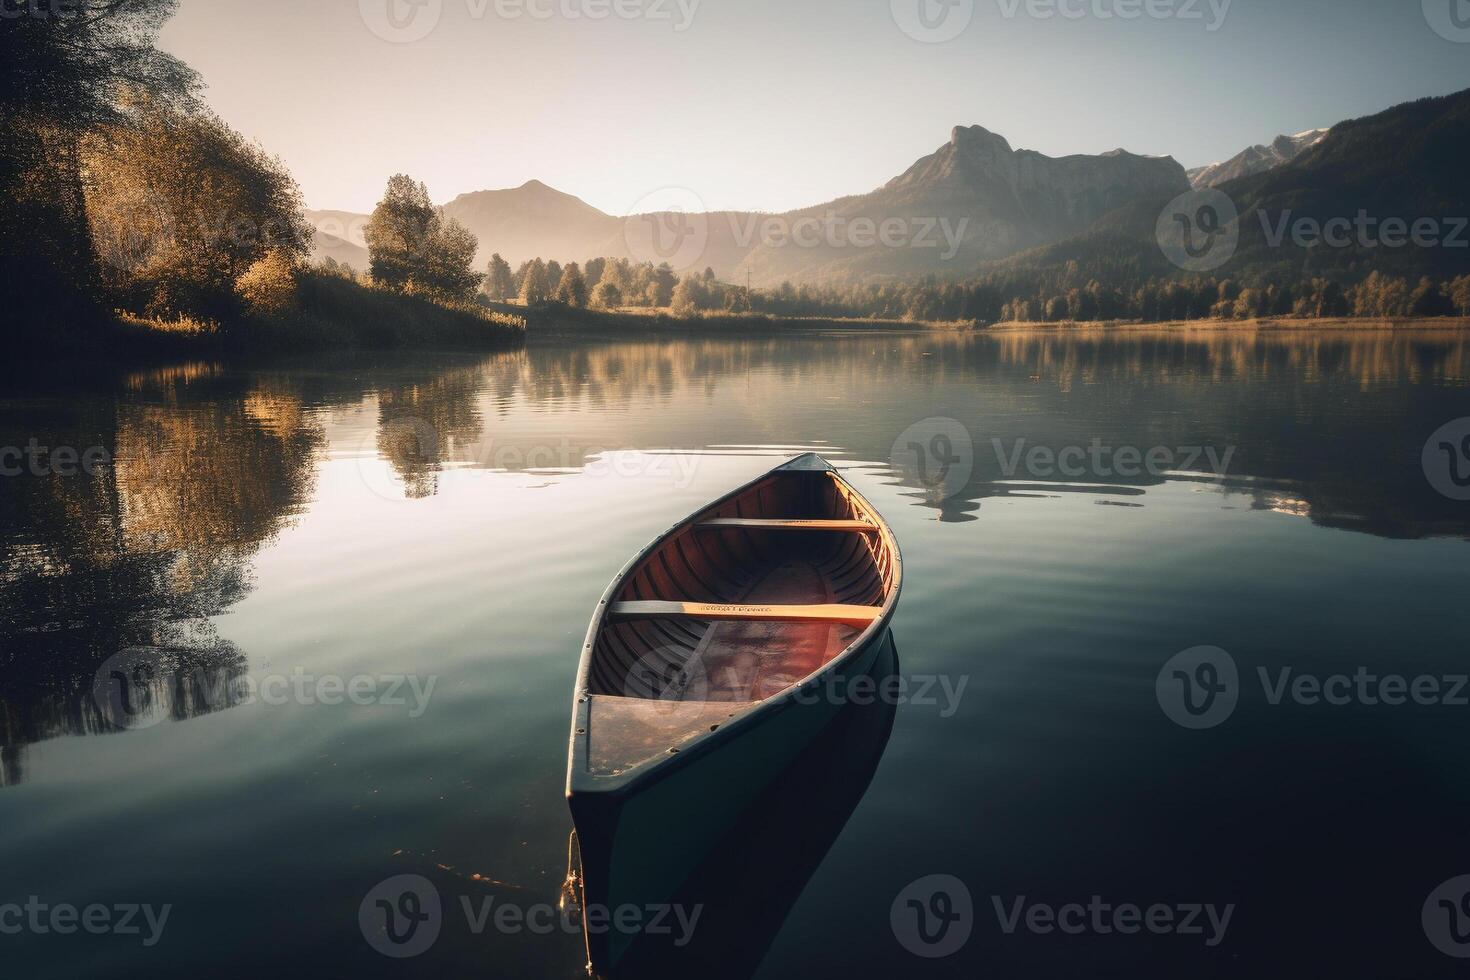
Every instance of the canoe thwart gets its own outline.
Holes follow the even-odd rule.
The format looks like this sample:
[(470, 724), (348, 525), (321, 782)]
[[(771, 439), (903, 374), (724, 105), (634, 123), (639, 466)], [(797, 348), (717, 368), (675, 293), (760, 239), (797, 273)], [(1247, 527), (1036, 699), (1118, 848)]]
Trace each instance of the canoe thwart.
[(878, 526), (868, 521), (854, 520), (721, 518), (702, 521), (695, 525), (697, 530), (720, 530), (735, 529), (789, 531), (828, 531), (866, 533), (878, 533)]
[(883, 607), (840, 604), (785, 605), (773, 604), (718, 604), (676, 601), (639, 600), (613, 603), (610, 608), (611, 616), (626, 618), (683, 618), (713, 621), (744, 621), (833, 623), (866, 627), (881, 615)]

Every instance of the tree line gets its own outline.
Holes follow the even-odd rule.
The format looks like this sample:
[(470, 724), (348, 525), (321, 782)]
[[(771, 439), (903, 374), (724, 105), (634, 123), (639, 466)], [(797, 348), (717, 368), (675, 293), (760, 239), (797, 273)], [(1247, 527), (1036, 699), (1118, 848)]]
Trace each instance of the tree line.
[(718, 280), (711, 268), (680, 276), (668, 265), (604, 257), (565, 266), (536, 257), (513, 268), (497, 253), (489, 261), (482, 295), (491, 302), (555, 303), (604, 311), (628, 307), (668, 309), (683, 315), (720, 312), (794, 317), (997, 322), (1056, 322), (1118, 320), (1154, 322), (1213, 319), (1294, 318), (1378, 318), (1470, 316), (1470, 275), (1444, 279), (1400, 277), (1374, 271), (1355, 284), (1322, 277), (1274, 280), (1258, 274), (1238, 278), (1203, 275), (1178, 278), (1149, 277), (1113, 285), (1084, 272), (1075, 261), (1045, 272), (1002, 270), (966, 280), (917, 279), (834, 283), (790, 283), (755, 289)]
[(975, 279), (949, 282), (933, 279), (857, 284), (783, 284), (770, 290), (754, 290), (749, 303), (753, 312), (793, 316), (837, 316), (938, 321), (1045, 322), (1111, 320), (1166, 321), (1284, 317), (1307, 318), (1372, 318), (1470, 316), (1470, 276), (1447, 279), (1397, 277), (1374, 271), (1358, 282), (1347, 284), (1319, 277), (1273, 281), (1259, 277), (1239, 279), (1204, 275), (1177, 279), (1149, 278), (1133, 283), (1112, 284), (1081, 275), (1073, 262), (1053, 275), (1037, 277), (1002, 272)]
[(710, 269), (680, 277), (668, 263), (634, 262), (628, 258), (597, 257), (580, 264), (574, 261), (563, 266), (556, 260), (531, 259), (523, 262), (513, 272), (508, 262), (497, 253), (490, 258), (485, 281), (485, 297), (492, 302), (518, 301), (527, 305), (554, 302), (572, 307), (608, 310), (626, 307), (695, 309), (693, 298), (701, 283), (714, 282), (714, 271)]

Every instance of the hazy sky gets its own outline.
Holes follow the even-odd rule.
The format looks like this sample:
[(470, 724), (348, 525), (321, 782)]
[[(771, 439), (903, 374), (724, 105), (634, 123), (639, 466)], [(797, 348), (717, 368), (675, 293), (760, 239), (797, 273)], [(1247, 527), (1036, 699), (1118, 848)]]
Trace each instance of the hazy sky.
[(1021, 147), (1058, 155), (1124, 148), (1197, 165), (1227, 157), (1252, 143), (1366, 114), (1406, 100), (1470, 87), (1470, 38), (1446, 14), (1455, 0), (1207, 0), (184, 0), (161, 43), (203, 73), (209, 101), (225, 120), (282, 157), (298, 177), (310, 207), (369, 211), (391, 173), (402, 171), (426, 181), (437, 202), (471, 190), (516, 186), (534, 177), (618, 215), (669, 185), (690, 190), (710, 208), (783, 210), (873, 189), (946, 141), (953, 125), (980, 123)]

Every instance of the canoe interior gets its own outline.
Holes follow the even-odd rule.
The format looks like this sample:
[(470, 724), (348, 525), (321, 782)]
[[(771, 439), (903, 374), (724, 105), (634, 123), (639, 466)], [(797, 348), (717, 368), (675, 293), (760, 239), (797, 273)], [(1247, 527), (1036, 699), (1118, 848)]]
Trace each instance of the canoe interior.
[[(838, 604), (881, 606), (896, 585), (895, 557), (887, 533), (740, 527), (699, 528), (701, 522), (720, 519), (803, 519), (861, 521), (881, 526), (881, 518), (831, 471), (777, 471), (742, 493), (703, 512), (673, 532), (631, 570), (611, 601), (671, 600), (701, 603), (803, 605)], [(588, 676), (594, 719), (611, 720), (635, 707), (606, 699), (662, 702), (668, 729), (714, 726), (740, 708), (780, 693), (826, 665), (861, 633), (858, 627), (838, 623), (749, 621), (715, 622), (693, 618), (606, 618), (594, 642)], [(668, 730), (646, 731), (651, 744), (668, 745)], [(610, 751), (610, 757), (625, 757), (630, 745)]]

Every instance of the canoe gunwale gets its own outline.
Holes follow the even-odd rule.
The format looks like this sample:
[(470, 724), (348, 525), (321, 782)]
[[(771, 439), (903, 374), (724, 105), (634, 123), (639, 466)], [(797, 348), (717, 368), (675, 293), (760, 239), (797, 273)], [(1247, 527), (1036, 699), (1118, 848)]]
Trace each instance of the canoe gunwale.
[[(615, 575), (600, 598), (585, 637), (575, 682), (566, 789), (567, 798), (578, 797), (585, 801), (595, 796), (609, 803), (639, 791), (679, 771), (725, 743), (792, 706), (822, 686), (825, 677), (847, 665), (874, 644), (881, 641), (890, 626), (902, 587), (902, 556), (896, 538), (875, 507), (825, 459), (810, 452), (759, 475), (670, 526), (631, 557)], [(668, 753), (654, 756), (615, 775), (591, 773), (588, 766), (591, 709), (590, 674), (597, 640), (613, 604), (631, 572), (648, 556), (684, 527), (693, 525), (699, 516), (730, 501), (783, 471), (825, 471), (875, 516), (878, 535), (893, 556), (893, 582), (876, 617), (833, 658), (792, 686), (739, 712), (715, 730), (703, 733)]]

